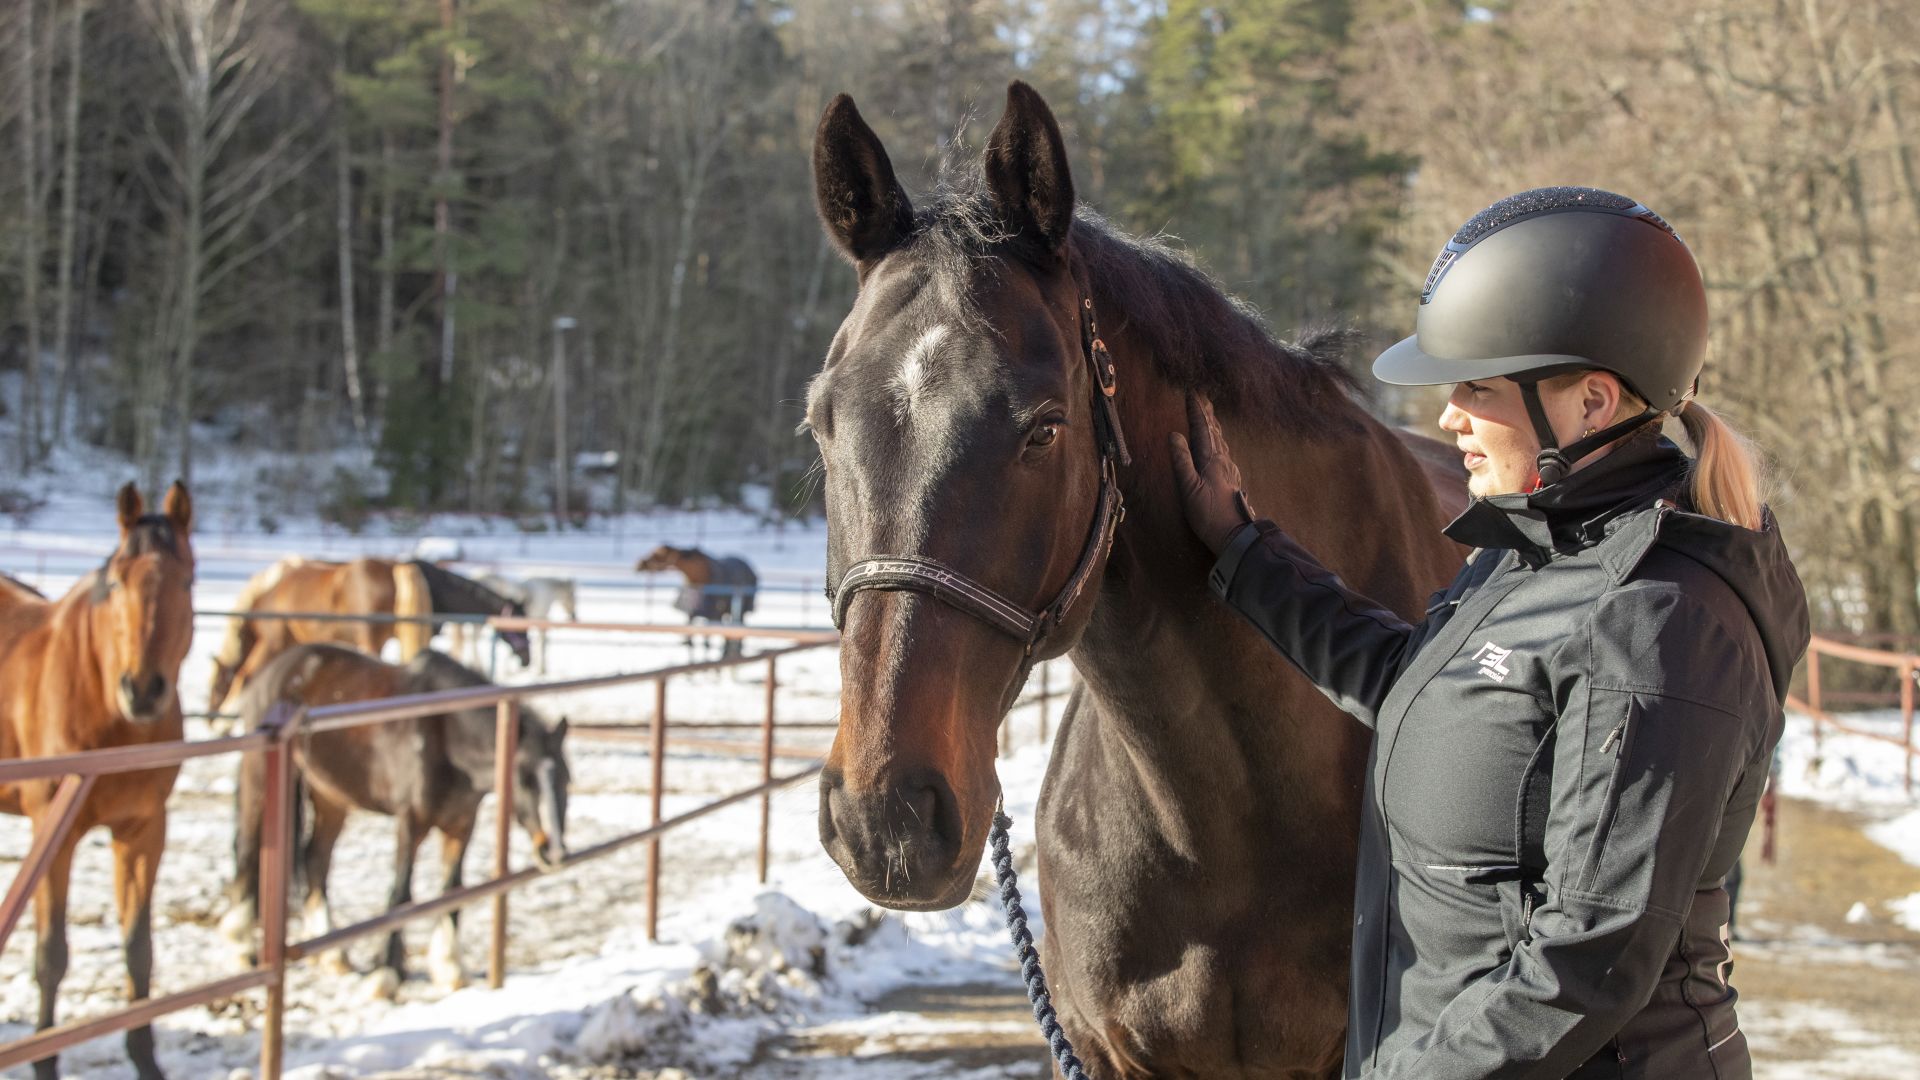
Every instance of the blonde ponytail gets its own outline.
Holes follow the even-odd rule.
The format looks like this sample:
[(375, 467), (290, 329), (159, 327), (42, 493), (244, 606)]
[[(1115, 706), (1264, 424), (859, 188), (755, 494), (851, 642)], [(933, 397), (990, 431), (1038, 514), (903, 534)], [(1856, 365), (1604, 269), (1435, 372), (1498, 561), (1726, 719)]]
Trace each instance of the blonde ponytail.
[(1756, 531), (1761, 528), (1762, 470), (1753, 443), (1697, 401), (1683, 404), (1678, 415), (1695, 450), (1691, 482), (1691, 498), (1698, 512)]

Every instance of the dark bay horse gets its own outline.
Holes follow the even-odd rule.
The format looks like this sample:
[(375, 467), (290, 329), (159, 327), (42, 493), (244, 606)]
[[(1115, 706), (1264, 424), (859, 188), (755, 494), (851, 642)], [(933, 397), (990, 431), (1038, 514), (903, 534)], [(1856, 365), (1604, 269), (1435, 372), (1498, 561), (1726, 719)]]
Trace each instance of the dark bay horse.
[[(496, 715), (491, 705), (408, 720), (295, 736), (295, 767), (313, 813), (311, 832), (302, 842), (299, 859), (305, 878), (305, 930), (313, 935), (331, 927), (326, 891), (333, 850), (351, 810), (358, 809), (393, 817), (396, 833), (394, 872), (388, 909), (410, 902), (412, 873), (419, 846), (431, 830), (441, 834), (442, 891), (461, 887), (464, 858), (482, 800), (494, 790)], [(487, 685), (483, 676), (430, 649), (401, 667), (335, 644), (299, 645), (273, 659), (241, 694), (242, 715), (249, 731), (263, 722), (275, 702), (314, 706)], [(549, 868), (565, 858), (565, 812), (570, 774), (564, 754), (565, 718), (550, 728), (524, 706), (520, 713), (513, 804), (509, 811), (531, 839), (537, 864)], [(227, 890), (230, 908), (221, 929), (250, 956), (259, 903), (258, 887), (265, 763), (258, 754), (243, 758), (236, 801), (236, 873)], [(433, 936), (428, 962), (435, 982), (451, 988), (464, 981), (457, 956), (457, 910), (440, 919)], [(403, 935), (397, 928), (387, 939), (382, 966), (398, 979), (406, 967)]]
[(858, 270), (860, 291), (808, 393), (807, 423), (824, 455), (830, 585), (843, 629), (841, 724), (820, 783), (819, 831), (826, 850), (867, 898), (903, 910), (953, 907), (973, 890), (996, 798), (995, 731), (1033, 661), (1070, 652), (1083, 680), (1058, 731), (1036, 821), (1047, 967), (1062, 1022), (1096, 1077), (1337, 1077), (1343, 1045), (1357, 824), (1367, 737), (1207, 590), (1210, 553), (1189, 533), (1171, 477), (1167, 440), (1185, 429), (1189, 394), (1214, 401), (1254, 503), (1371, 596), (1409, 616), (1456, 571), (1462, 552), (1441, 537), (1435, 493), (1401, 437), (1365, 414), (1337, 362), (1338, 334), (1286, 345), (1181, 256), (1077, 212), (1063, 139), (1037, 93), (1016, 82), (986, 148), (983, 175), (915, 209), (874, 133), (844, 95), (827, 107), (813, 146), (818, 208), (830, 239)]
[[(423, 616), (432, 612), (430, 587), (415, 563), (364, 557), (342, 562), (292, 556), (252, 577), (233, 605), (236, 612), (268, 614), (304, 612), (326, 614)], [(230, 616), (226, 633), (214, 658), (209, 697), (209, 712), (225, 712), (229, 698), (273, 658), (298, 643), (336, 641), (377, 657), (388, 640), (398, 638), (403, 659), (426, 650), (432, 629), (423, 623), (252, 618)]]
[[(428, 590), (429, 608), (434, 614), (526, 617), (528, 610), (522, 601), (506, 595), (481, 582), (423, 560), (414, 560), (408, 565), (420, 575)], [(530, 637), (525, 631), (498, 631), (498, 638), (507, 644), (523, 668), (531, 663)], [(450, 623), (450, 629), (460, 632), (449, 637), (457, 637), (464, 646), (467, 636), (465, 631), (477, 628), (472, 624)], [(437, 633), (442, 624), (435, 623), (432, 630)]]
[[(736, 556), (713, 557), (697, 549), (662, 545), (637, 562), (635, 569), (639, 572), (680, 571), (686, 582), (675, 601), (675, 608), (687, 615), (689, 625), (699, 622), (721, 625), (740, 625), (754, 609), (758, 582), (757, 575), (746, 561)], [(741, 656), (742, 642), (737, 638), (728, 638), (722, 649), (723, 658)]]
[[(187, 489), (176, 482), (167, 492), (161, 514), (147, 514), (137, 487), (129, 482), (118, 495), (119, 545), (103, 565), (54, 602), (13, 581), (0, 591), (0, 759), (38, 758), (103, 748), (180, 740), (184, 734), (177, 675), (191, 643), (194, 558), (189, 536), (192, 513)], [(66, 905), (73, 851), (85, 833), (99, 825), (110, 829), (115, 867), (115, 893), (127, 963), (129, 999), (145, 999), (150, 992), (152, 892), (166, 839), (166, 803), (179, 771), (177, 766), (98, 777), (33, 897), (37, 938), (35, 969), (41, 995), (38, 1029), (53, 1027), (58, 987), (67, 968)], [(28, 816), (39, 833), (58, 779), (0, 785), (0, 811)], [(140, 1078), (160, 1077), (150, 1026), (140, 1026), (126, 1033), (127, 1051)], [(50, 1080), (58, 1074), (56, 1058), (35, 1062), (36, 1078)]]

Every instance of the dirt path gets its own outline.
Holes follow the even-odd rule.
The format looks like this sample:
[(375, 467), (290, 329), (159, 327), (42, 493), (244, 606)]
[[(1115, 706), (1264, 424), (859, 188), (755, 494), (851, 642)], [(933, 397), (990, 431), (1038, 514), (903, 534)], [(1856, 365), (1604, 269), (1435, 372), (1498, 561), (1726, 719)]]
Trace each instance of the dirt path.
[[(1748, 849), (1746, 886), (1741, 898), (1741, 929), (1732, 981), (1741, 993), (1740, 1011), (1754, 1048), (1757, 1080), (1845, 1080), (1920, 1075), (1920, 934), (1898, 924), (1885, 905), (1920, 891), (1920, 870), (1867, 838), (1861, 830), (1871, 819), (1817, 804), (1783, 799), (1780, 808), (1778, 865), (1769, 867), (1759, 861), (1759, 827)], [(1869, 921), (1849, 923), (1846, 916), (1857, 901), (1867, 907)]]

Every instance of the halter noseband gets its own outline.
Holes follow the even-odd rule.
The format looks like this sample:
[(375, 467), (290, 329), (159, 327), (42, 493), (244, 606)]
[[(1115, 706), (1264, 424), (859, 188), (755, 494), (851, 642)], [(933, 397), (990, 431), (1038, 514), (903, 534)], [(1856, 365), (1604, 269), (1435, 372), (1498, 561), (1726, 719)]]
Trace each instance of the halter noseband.
[(1100, 482), (1094, 519), (1075, 568), (1052, 602), (1037, 612), (1031, 611), (940, 561), (917, 555), (869, 556), (851, 564), (836, 584), (826, 586), (836, 629), (843, 629), (850, 604), (859, 592), (869, 590), (921, 592), (979, 619), (1021, 642), (1024, 646), (1022, 675), (1049, 634), (1065, 621), (1112, 544), (1115, 532), (1126, 513), (1118, 482), (1118, 468), (1131, 462), (1115, 403), (1116, 373), (1112, 356), (1097, 332), (1090, 296), (1079, 305), (1082, 353), (1092, 378), (1095, 435), (1100, 457)]

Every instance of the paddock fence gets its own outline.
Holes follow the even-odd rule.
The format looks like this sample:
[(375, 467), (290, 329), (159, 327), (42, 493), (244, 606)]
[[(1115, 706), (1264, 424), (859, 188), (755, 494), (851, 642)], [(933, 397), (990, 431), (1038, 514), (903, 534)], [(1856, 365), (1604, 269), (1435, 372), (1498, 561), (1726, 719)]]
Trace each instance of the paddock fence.
[[(1908, 798), (1914, 795), (1915, 759), (1920, 753), (1915, 744), (1915, 683), (1920, 671), (1920, 653), (1899, 652), (1816, 635), (1812, 638), (1806, 659), (1806, 699), (1790, 695), (1786, 706), (1812, 717), (1816, 759), (1821, 753), (1822, 739), (1829, 730), (1897, 746), (1904, 751), (1904, 788)], [(1851, 692), (1835, 696), (1850, 704), (1890, 703), (1888, 697), (1895, 699), (1901, 715), (1901, 735), (1897, 737), (1840, 719), (1825, 707), (1834, 701), (1822, 694), (1822, 658), (1896, 671), (1899, 686), (1893, 695), (1876, 695)]]
[[(198, 758), (251, 753), (265, 754), (265, 802), (259, 875), (261, 950), (249, 969), (132, 1003), (123, 1009), (62, 1024), (0, 1046), (0, 1071), (45, 1058), (82, 1043), (152, 1023), (156, 1018), (256, 991), (266, 992), (260, 1023), (260, 1078), (276, 1080), (283, 1071), (287, 967), (361, 939), (488, 900), (493, 914), (488, 950), (488, 986), (499, 989), (505, 982), (509, 893), (534, 881), (646, 844), (646, 936), (657, 941), (663, 837), (720, 810), (757, 799), (761, 808), (756, 864), (759, 881), (768, 881), (773, 793), (814, 777), (824, 767), (816, 751), (775, 745), (780, 730), (832, 730), (836, 723), (779, 722), (779, 662), (799, 654), (838, 647), (839, 635), (831, 629), (710, 626), (697, 631), (705, 636), (785, 642), (755, 653), (634, 672), (519, 685), (492, 685), (319, 707), (276, 706), (259, 729), (231, 736), (104, 749), (46, 758), (0, 761), (0, 784), (57, 780), (52, 807), (0, 905), (0, 949), (14, 931), (98, 776), (176, 766)], [(290, 875), (295, 853), (293, 801), (297, 736), (489, 706), (496, 712), (494, 865), (489, 879), (302, 940), (288, 940)], [(646, 742), (650, 762), (648, 825), (573, 851), (553, 867), (513, 867), (508, 859), (521, 702), (544, 696), (651, 683), (654, 707), (645, 724), (588, 723), (570, 727), (569, 739)], [(669, 684), (688, 675), (749, 667), (764, 668), (764, 712), (757, 722), (669, 720)], [(759, 781), (674, 816), (662, 816), (670, 745), (698, 751), (758, 755)], [(1054, 662), (1038, 665), (1037, 688), (1017, 700), (1001, 727), (1001, 751), (1009, 752), (1014, 715), (1037, 705), (1039, 739), (1050, 739)], [(685, 636), (687, 627), (631, 623), (585, 623), (494, 617), (484, 621), (497, 629), (524, 630), (563, 627)], [(701, 735), (669, 741), (671, 728), (717, 733), (758, 728), (753, 743)], [(803, 767), (776, 776), (776, 760), (805, 759)]]

